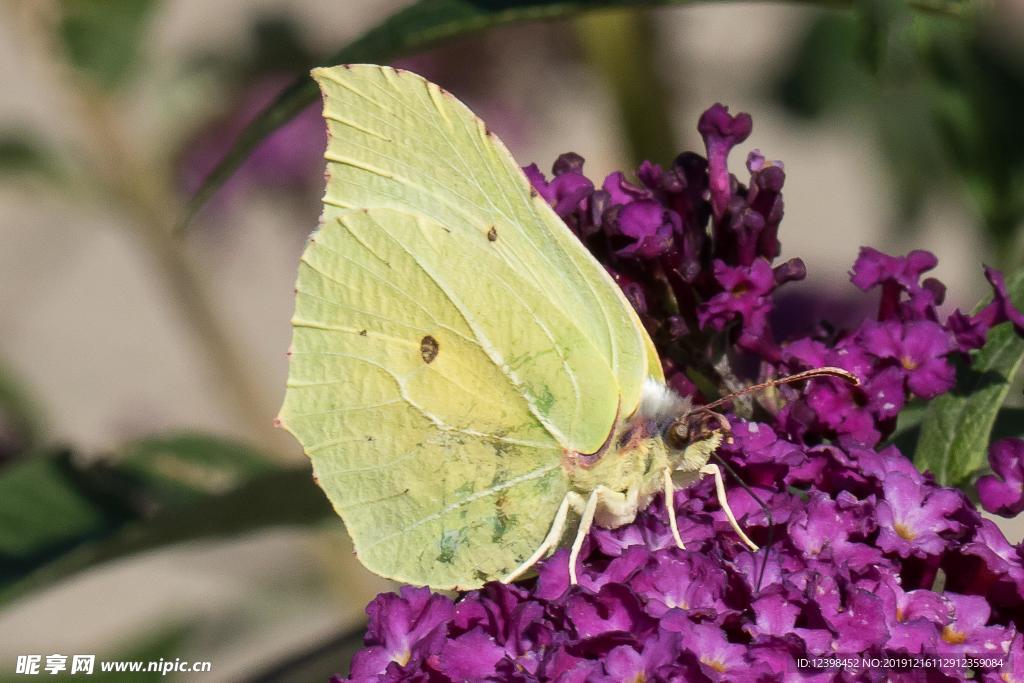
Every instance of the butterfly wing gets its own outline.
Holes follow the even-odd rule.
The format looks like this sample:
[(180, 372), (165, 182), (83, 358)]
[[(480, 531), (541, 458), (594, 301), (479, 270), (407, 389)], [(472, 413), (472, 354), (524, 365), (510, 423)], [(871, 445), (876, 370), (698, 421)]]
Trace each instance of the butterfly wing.
[(511, 267), (531, 282), (588, 336), (617, 379), (621, 401), (610, 399), (603, 412), (588, 416), (595, 425), (574, 441), (584, 453), (600, 447), (617, 407), (626, 416), (637, 406), (649, 362), (644, 347), (647, 335), (618, 287), (541, 197), (537, 196), (508, 150), (466, 106), (445, 90), (411, 72), (370, 65), (353, 65), (312, 71), (323, 92), (329, 140), (326, 156), (328, 173), (324, 218), (350, 208), (391, 207), (430, 217), (456, 233), (470, 235), (496, 231), (498, 248)]
[(616, 286), (545, 203), (536, 197), (508, 152), (461, 103), (418, 76), (380, 67), (351, 67), (315, 71), (324, 90), (330, 139), (324, 216), (300, 263), (288, 390), (280, 418), (312, 458), (316, 477), (347, 524), (362, 563), (383, 576), (439, 587), (469, 588), (509, 572), (540, 544), (569, 485), (562, 458), (565, 451), (594, 452), (605, 442), (618, 417), (636, 406), (649, 355), (649, 340)]

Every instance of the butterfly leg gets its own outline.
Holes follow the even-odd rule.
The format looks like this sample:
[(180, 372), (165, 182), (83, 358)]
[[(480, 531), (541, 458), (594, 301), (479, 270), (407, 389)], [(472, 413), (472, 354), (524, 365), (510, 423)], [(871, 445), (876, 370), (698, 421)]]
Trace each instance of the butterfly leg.
[(664, 493), (665, 505), (673, 538), (678, 548), (685, 549), (685, 545), (681, 538), (679, 533), (676, 512), (674, 504), (674, 493), (675, 489), (672, 477), (672, 470), (668, 468), (663, 469)]
[(570, 583), (576, 586), (577, 582), (576, 566), (583, 543), (593, 524), (595, 515), (597, 513), (599, 504), (603, 503), (605, 508), (613, 515), (626, 512), (631, 509), (634, 517), (637, 505), (638, 491), (631, 488), (626, 494), (599, 485), (593, 490), (587, 499), (581, 517), (576, 537), (572, 545), (569, 560), (569, 567)]
[(756, 552), (759, 548), (744, 532), (738, 523), (728, 503), (725, 490), (722, 474), (720, 468), (714, 464), (706, 464), (700, 470), (701, 474), (710, 474), (714, 476), (718, 501), (732, 527), (746, 545)]
[(565, 495), (556, 514), (548, 535), (534, 553), (504, 578), (502, 579), (502, 583), (510, 583), (527, 571), (535, 564), (544, 557), (549, 550), (558, 544), (564, 531), (568, 512), (570, 508), (581, 514), (585, 506), (585, 500), (578, 493), (571, 491)]

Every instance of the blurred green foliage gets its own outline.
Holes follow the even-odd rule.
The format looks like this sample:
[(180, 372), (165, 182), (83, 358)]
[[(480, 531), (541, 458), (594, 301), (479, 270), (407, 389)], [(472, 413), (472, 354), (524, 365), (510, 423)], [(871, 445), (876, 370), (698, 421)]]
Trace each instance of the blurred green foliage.
[(1001, 28), (994, 16), (984, 14), (969, 22), (953, 22), (941, 17), (907, 11), (904, 5), (886, 0), (865, 0), (857, 13), (822, 13), (807, 27), (774, 85), (774, 96), (795, 116), (815, 120), (845, 116), (867, 124), (887, 165), (899, 202), (893, 221), (895, 229), (914, 229), (928, 200), (953, 197), (967, 204), (1003, 268), (1021, 264), (1020, 229), (1024, 219), (1024, 135), (1020, 134), (1020, 117), (1024, 107), (1024, 46)]
[(0, 495), (4, 503), (0, 511), (0, 555), (5, 579), (15, 578), (30, 568), (64, 551), (78, 542), (126, 518), (129, 513), (115, 503), (96, 502), (88, 486), (75, 481), (76, 470), (67, 451), (39, 455), (29, 454), (19, 462), (7, 467), (0, 478)]
[(19, 454), (15, 462), (0, 470), (0, 603), (100, 562), (179, 542), (207, 537), (230, 536), (263, 527), (314, 523), (329, 516), (331, 509), (314, 485), (307, 467), (283, 468), (250, 447), (224, 438), (194, 434), (174, 434), (149, 437), (125, 445), (118, 453), (101, 458), (86, 459), (68, 449), (41, 446), (32, 452)]
[(672, 127), (670, 93), (659, 72), (658, 45), (650, 13), (643, 11), (620, 11), (586, 15), (576, 21), (576, 30), (581, 48), (589, 64), (603, 83), (614, 100), (623, 136), (628, 147), (630, 165), (635, 166), (646, 160), (664, 164), (670, 163), (680, 149)]
[(68, 449), (40, 447), (36, 451), (20, 454), (16, 461), (0, 471), (0, 586), (13, 582), (84, 543), (107, 536), (129, 522), (142, 519), (163, 508), (208, 494), (202, 481), (204, 471), (213, 471), (220, 477), (242, 478), (253, 469), (258, 471), (265, 461), (243, 447), (223, 440), (190, 436), (150, 438), (127, 446), (124, 458), (86, 462)]
[(156, 5), (155, 0), (64, 0), (61, 8), (60, 37), (67, 52), (69, 62), (86, 73), (102, 88), (114, 88), (126, 82), (139, 65), (140, 47), (143, 41), (146, 25)]
[(117, 459), (114, 477), (122, 479), (127, 486), (121, 487), (143, 492), (159, 506), (192, 504), (203, 498), (229, 491), (253, 479), (276, 469), (267, 457), (254, 451), (248, 446), (225, 439), (193, 434), (149, 437), (128, 444)]
[(59, 163), (50, 150), (32, 135), (23, 131), (6, 130), (0, 132), (0, 177), (16, 175), (34, 175), (50, 180), (57, 179), (61, 174)]

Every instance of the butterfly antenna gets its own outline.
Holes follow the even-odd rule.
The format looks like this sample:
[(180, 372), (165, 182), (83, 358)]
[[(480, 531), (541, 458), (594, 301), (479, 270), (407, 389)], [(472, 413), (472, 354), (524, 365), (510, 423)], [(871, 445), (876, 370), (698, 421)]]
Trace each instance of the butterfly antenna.
[(848, 371), (837, 367), (826, 366), (805, 371), (779, 378), (768, 380), (762, 383), (752, 385), (727, 395), (709, 404), (700, 407), (704, 409), (711, 409), (731, 401), (740, 396), (785, 384), (803, 381), (819, 377), (834, 377), (846, 380), (855, 386), (860, 386), (860, 381), (856, 376)]
[(716, 452), (712, 457), (724, 468), (739, 485), (762, 509), (766, 517), (768, 525), (768, 533), (767, 542), (764, 547), (765, 554), (763, 562), (756, 581), (755, 589), (755, 593), (759, 592), (765, 575), (771, 547), (773, 543), (774, 527), (774, 520), (769, 507), (738, 474), (734, 468), (719, 455)]

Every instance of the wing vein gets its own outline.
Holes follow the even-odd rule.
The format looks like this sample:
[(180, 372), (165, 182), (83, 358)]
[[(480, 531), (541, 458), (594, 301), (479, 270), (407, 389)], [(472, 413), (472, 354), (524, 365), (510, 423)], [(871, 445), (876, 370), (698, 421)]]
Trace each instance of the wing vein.
[(449, 504), (437, 512), (425, 517), (382, 537), (378, 537), (364, 546), (364, 552), (379, 544), (443, 517), (460, 508), (479, 499), (495, 495), (503, 491), (526, 482), (542, 477), (560, 467), (560, 462), (545, 467), (536, 469), (491, 487), (477, 491), (461, 499)]
[(392, 139), (378, 132), (366, 127), (360, 125), (353, 121), (341, 117), (335, 114), (324, 112), (323, 116), (326, 119), (362, 132), (387, 143), (391, 143)]
[[(336, 408), (329, 410), (312, 413), (298, 414), (290, 415), (288, 419), (301, 418), (305, 418), (333, 414), (373, 409), (401, 403), (403, 399), (396, 399), (374, 404), (355, 406), (345, 406)], [(315, 386), (319, 386), (332, 383), (313, 383), (300, 385), (290, 384), (286, 385), (290, 388), (298, 388)]]
[[(305, 290), (299, 289), (298, 294), (305, 297), (309, 297), (320, 301), (328, 305), (348, 310), (392, 324), (407, 328), (421, 334), (425, 334), (430, 331), (417, 326), (399, 322), (383, 316), (346, 304), (330, 299), (321, 296)], [(454, 330), (452, 334), (458, 334)]]

